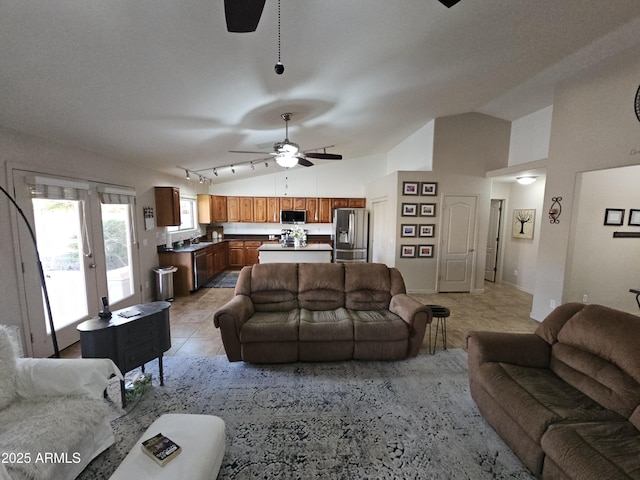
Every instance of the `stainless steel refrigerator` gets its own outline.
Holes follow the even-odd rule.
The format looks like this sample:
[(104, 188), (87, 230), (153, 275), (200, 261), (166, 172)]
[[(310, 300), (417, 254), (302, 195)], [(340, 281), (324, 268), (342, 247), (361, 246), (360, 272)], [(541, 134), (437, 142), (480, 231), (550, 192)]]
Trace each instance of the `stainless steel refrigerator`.
[(332, 236), (333, 244), (333, 256), (334, 262), (368, 262), (368, 242), (369, 212), (365, 209), (356, 209), (342, 208), (334, 210), (333, 219), (333, 232)]

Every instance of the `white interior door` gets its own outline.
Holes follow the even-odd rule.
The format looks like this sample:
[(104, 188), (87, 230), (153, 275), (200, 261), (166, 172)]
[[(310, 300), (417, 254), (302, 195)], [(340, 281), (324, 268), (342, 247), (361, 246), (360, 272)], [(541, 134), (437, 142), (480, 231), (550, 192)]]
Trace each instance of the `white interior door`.
[(443, 292), (471, 292), (474, 266), (476, 235), (477, 196), (456, 196), (444, 195), (443, 200), (443, 223), (440, 253), (439, 268), (440, 273), (438, 291)]
[(387, 225), (389, 220), (388, 211), (388, 199), (375, 200), (372, 203), (371, 227), (372, 229), (371, 261), (375, 263), (383, 263), (389, 266), (393, 266), (394, 257), (393, 256), (394, 249), (392, 244), (393, 240), (390, 235), (394, 230)]
[(503, 201), (493, 199), (491, 200), (487, 243), (485, 265), (485, 279), (492, 282), (496, 281), (500, 241), (501, 214)]

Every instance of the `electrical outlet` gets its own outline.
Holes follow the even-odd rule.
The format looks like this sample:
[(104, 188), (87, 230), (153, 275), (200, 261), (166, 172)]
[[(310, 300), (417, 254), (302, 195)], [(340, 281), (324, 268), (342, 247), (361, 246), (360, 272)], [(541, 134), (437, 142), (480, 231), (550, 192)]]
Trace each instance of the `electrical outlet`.
[(550, 307), (551, 309), (555, 309), (556, 307), (556, 303), (554, 299), (551, 299), (550, 302)]
[(583, 294), (582, 298), (582, 302), (585, 303), (589, 302), (588, 301), (588, 294)]

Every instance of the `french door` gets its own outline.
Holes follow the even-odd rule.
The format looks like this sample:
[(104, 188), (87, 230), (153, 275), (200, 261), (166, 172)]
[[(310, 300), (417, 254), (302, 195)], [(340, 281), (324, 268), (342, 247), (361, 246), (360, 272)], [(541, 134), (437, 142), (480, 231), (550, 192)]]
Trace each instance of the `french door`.
[[(13, 175), (16, 200), (32, 225), (45, 279), (58, 346), (62, 349), (78, 341), (79, 337), (76, 327), (80, 322), (95, 316), (101, 307), (101, 297), (106, 296), (113, 310), (139, 301), (139, 269), (138, 252), (132, 215), (135, 196), (132, 190), (115, 188), (81, 180), (54, 177), (14, 169)], [(43, 297), (34, 248), (26, 227), (18, 223), (18, 232), (23, 270), (25, 306), (34, 356), (50, 356), (53, 352), (50, 324), (43, 302)]]

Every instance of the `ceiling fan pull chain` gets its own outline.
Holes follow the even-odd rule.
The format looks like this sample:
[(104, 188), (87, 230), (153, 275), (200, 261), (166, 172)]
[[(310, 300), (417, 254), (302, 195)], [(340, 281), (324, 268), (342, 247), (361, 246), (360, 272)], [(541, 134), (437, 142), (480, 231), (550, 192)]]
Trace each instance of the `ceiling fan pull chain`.
[(278, 60), (274, 67), (276, 74), (280, 75), (284, 73), (284, 66), (281, 61), (281, 7), (280, 0), (278, 0), (278, 16), (277, 14), (278, 20)]

